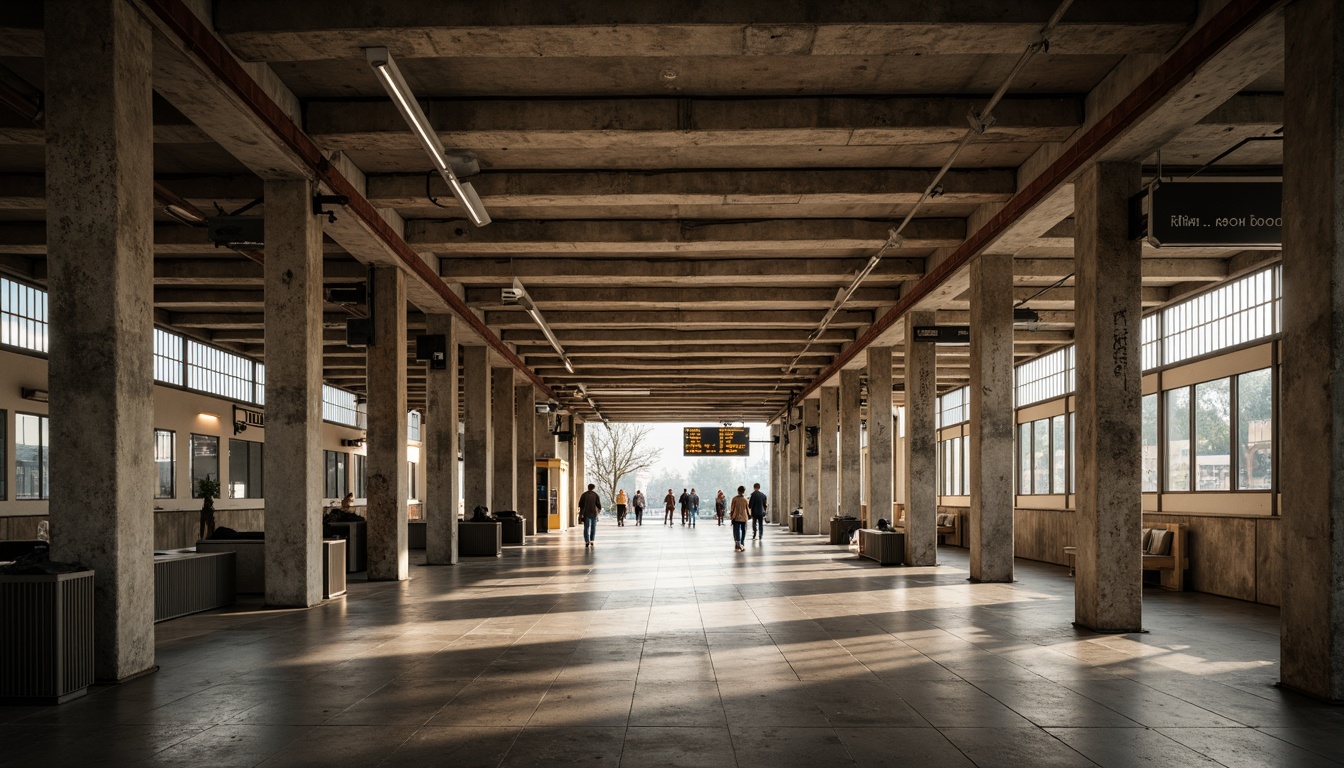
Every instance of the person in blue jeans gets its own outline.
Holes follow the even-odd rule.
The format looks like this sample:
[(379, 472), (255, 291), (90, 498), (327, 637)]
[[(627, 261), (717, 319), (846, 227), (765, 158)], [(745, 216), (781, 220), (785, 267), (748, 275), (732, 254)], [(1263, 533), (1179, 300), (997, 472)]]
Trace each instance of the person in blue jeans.
[(742, 552), (745, 548), (745, 539), (746, 525), (749, 512), (748, 501), (745, 497), (745, 487), (739, 486), (737, 490), (737, 495), (731, 500), (730, 514), (734, 543), (734, 552)]
[(690, 513), (689, 518), (691, 527), (695, 527), (699, 514), (699, 505), (700, 499), (694, 488), (690, 489)]
[(768, 506), (768, 500), (766, 495), (760, 491), (760, 483), (754, 483), (753, 490), (748, 502), (752, 527), (752, 539), (764, 538), (764, 520)]
[(579, 513), (583, 523), (583, 532), (586, 549), (594, 546), (595, 533), (598, 517), (602, 508), (600, 498), (595, 491), (595, 485), (589, 484), (585, 493), (581, 494), (578, 501)]

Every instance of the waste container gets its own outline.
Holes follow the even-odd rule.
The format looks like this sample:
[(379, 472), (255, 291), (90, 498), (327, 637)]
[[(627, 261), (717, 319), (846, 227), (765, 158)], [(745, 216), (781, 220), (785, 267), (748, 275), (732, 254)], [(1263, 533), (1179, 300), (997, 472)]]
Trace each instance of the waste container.
[(800, 509), (794, 511), (790, 516), (790, 533), (803, 534), (803, 515)]

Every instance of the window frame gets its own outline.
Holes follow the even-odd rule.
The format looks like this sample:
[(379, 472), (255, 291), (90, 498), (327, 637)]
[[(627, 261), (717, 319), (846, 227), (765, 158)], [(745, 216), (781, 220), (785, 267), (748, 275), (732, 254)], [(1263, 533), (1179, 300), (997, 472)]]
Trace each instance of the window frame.
[(160, 481), (155, 482), (154, 499), (158, 500), (163, 499), (177, 499), (176, 471), (177, 467), (176, 448), (176, 430), (164, 429), (155, 427), (154, 431), (155, 449), (155, 459), (156, 471), (160, 463), (159, 454), (159, 440), (162, 435), (168, 435), (168, 445), (170, 450), (169, 463), (169, 478), (170, 490), (167, 496), (159, 495), (162, 489), (161, 476), (156, 472), (156, 479)]
[[(13, 437), (15, 454), (15, 486), (14, 501), (49, 501), (50, 497), (50, 440), (49, 414), (20, 411), (16, 411)], [(18, 446), (17, 442), (19, 435), (18, 418), (29, 417), (38, 419), (38, 474), (37, 478), (38, 496), (20, 496), (18, 490)]]

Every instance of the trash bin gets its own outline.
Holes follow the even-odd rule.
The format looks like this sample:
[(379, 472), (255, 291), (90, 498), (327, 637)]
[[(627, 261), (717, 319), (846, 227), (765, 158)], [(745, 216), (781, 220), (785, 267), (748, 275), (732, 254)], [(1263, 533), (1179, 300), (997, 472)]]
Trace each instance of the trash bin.
[(800, 509), (794, 511), (790, 516), (790, 533), (803, 534), (803, 515)]

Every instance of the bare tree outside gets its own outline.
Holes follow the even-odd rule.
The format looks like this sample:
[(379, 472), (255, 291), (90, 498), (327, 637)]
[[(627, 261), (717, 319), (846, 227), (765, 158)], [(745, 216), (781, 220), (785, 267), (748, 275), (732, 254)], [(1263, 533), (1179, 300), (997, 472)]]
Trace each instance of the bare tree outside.
[[(616, 493), (622, 482), (633, 483), (637, 474), (653, 467), (661, 459), (661, 449), (653, 446), (651, 426), (625, 423), (614, 423), (607, 425), (593, 424), (589, 425), (585, 463), (585, 472), (603, 497), (604, 507), (614, 508)], [(632, 497), (636, 488), (628, 487), (627, 494)]]

